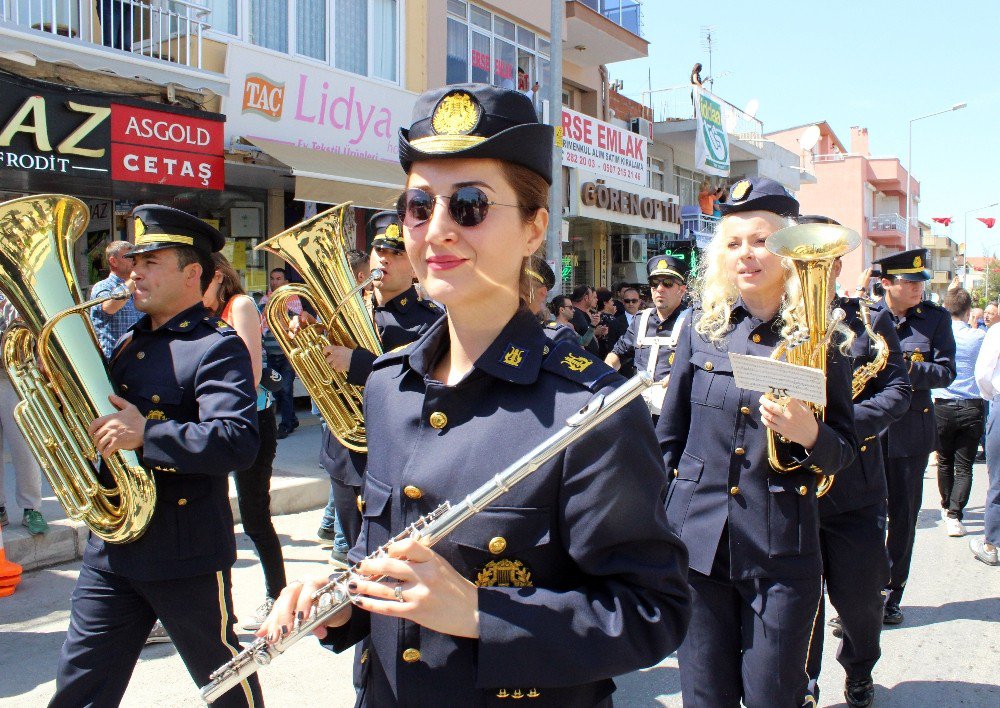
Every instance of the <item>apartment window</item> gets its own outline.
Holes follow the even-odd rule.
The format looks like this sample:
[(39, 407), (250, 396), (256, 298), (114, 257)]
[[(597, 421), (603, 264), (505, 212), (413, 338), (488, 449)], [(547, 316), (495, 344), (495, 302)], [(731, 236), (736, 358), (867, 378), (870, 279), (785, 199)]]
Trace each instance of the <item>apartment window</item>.
[(539, 37), (532, 31), (476, 5), (456, 0), (448, 0), (447, 65), (446, 79), (449, 84), (470, 82), (487, 83), (506, 88), (529, 91), (536, 80), (545, 87), (550, 77), (549, 42)]
[[(399, 70), (400, 0), (194, 0), (212, 11), (209, 17), (213, 29), (242, 38), (251, 43), (275, 51), (306, 57), (352, 73), (398, 82)], [(468, 6), (460, 0), (449, 0), (448, 9), (463, 13)], [(453, 44), (449, 33), (449, 51)]]
[(698, 173), (683, 168), (675, 167), (674, 172), (676, 184), (676, 194), (679, 196), (680, 204), (686, 206), (699, 204), (697, 200), (701, 178)]
[(649, 187), (656, 190), (665, 191), (664, 168), (664, 164), (662, 160), (651, 158), (649, 165), (650, 180)]

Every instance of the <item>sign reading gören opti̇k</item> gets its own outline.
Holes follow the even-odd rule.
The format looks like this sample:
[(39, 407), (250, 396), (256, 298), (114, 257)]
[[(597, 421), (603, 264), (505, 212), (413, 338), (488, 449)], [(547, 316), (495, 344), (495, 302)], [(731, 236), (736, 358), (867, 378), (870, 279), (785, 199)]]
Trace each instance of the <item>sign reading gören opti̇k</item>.
[(695, 89), (697, 99), (695, 149), (695, 169), (706, 174), (726, 177), (730, 172), (730, 161), (728, 136), (723, 125), (721, 104), (707, 91)]

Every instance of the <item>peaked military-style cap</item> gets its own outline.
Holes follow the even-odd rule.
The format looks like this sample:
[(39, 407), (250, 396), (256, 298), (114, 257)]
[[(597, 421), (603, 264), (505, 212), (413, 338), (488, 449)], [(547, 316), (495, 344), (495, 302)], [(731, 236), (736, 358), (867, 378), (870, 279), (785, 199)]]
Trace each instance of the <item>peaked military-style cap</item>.
[(556, 280), (553, 270), (545, 260), (536, 255), (530, 257), (526, 272), (529, 277), (536, 281), (550, 291), (554, 288)]
[(554, 142), (553, 127), (539, 122), (532, 101), (520, 92), (482, 84), (459, 84), (427, 91), (418, 97), (414, 107), (412, 124), (409, 129), (401, 128), (399, 133), (400, 163), (408, 174), (414, 161), (450, 158), (492, 158), (524, 166), (541, 176), (548, 184), (552, 184), (552, 154)]
[(182, 246), (190, 246), (208, 256), (222, 249), (226, 241), (219, 231), (201, 219), (183, 211), (165, 206), (149, 204), (136, 206), (131, 215), (134, 222), (134, 245), (124, 256), (132, 257), (138, 254)]
[(879, 266), (880, 276), (890, 278), (898, 278), (909, 281), (927, 281), (933, 277), (931, 271), (926, 268), (928, 251), (922, 247), (888, 255), (873, 262)]
[(399, 253), (405, 253), (405, 244), (403, 239), (401, 226), (398, 216), (395, 211), (380, 211), (373, 215), (369, 221), (374, 228), (374, 234), (372, 248), (380, 248), (389, 249)]
[(719, 202), (718, 207), (723, 215), (747, 211), (768, 211), (781, 216), (795, 218), (799, 217), (799, 203), (779, 182), (763, 177), (748, 177), (740, 180), (731, 186), (725, 202)]
[(665, 255), (651, 257), (647, 263), (647, 274), (648, 279), (658, 276), (668, 276), (678, 279), (681, 283), (685, 283), (687, 269), (682, 261), (674, 257)]

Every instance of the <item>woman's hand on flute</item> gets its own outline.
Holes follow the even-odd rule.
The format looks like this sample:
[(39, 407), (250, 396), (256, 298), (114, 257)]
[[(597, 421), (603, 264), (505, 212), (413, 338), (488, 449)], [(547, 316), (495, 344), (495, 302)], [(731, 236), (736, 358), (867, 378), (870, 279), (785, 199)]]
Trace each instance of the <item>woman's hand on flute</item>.
[[(267, 618), (255, 634), (259, 637), (265, 637), (272, 644), (292, 632), (295, 627), (309, 619), (313, 608), (311, 597), (317, 590), (330, 582), (328, 576), (312, 576), (303, 581), (293, 581), (282, 590)], [(352, 610), (348, 605), (346, 608), (329, 619), (325, 625), (314, 629), (312, 633), (320, 639), (324, 638), (327, 632), (326, 627), (338, 627), (347, 623), (351, 616)]]

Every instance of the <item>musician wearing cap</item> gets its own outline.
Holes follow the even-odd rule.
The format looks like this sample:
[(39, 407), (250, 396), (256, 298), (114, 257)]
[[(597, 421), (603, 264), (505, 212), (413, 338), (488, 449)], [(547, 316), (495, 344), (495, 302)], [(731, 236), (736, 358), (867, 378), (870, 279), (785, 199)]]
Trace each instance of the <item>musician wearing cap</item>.
[(564, 326), (552, 319), (551, 314), (547, 307), (548, 294), (554, 289), (556, 280), (553, 270), (545, 260), (537, 255), (532, 255), (525, 269), (526, 281), (528, 288), (527, 306), (536, 316), (545, 329), (546, 336), (556, 342), (565, 340), (577, 342), (580, 341), (572, 328)]
[[(231, 658), (241, 647), (234, 630), (230, 571), (237, 555), (228, 490), (228, 474), (252, 464), (258, 447), (255, 383), (248, 349), (234, 329), (205, 309), (201, 297), (215, 274), (211, 254), (220, 250), (225, 240), (217, 230), (192, 215), (167, 207), (145, 204), (132, 212), (136, 245), (125, 255), (133, 260), (134, 303), (144, 314), (115, 346), (111, 359), (112, 402), (120, 411), (94, 420), (88, 429), (99, 452), (105, 456), (119, 450), (137, 450), (142, 465), (154, 473), (157, 503), (148, 527), (139, 539), (119, 545), (90, 536), (73, 596), (69, 629), (60, 656), (53, 706), (118, 706), (150, 629), (159, 617), (196, 684), (203, 685), (217, 665)], [(254, 678), (244, 681), (223, 699), (226, 706), (261, 705), (259, 684)]]
[[(846, 673), (844, 696), (848, 706), (869, 706), (874, 698), (873, 670), (880, 656), (880, 634), (882, 626), (882, 590), (888, 580), (889, 568), (885, 548), (886, 510), (886, 485), (880, 435), (909, 409), (911, 390), (893, 318), (887, 310), (865, 313), (866, 304), (857, 298), (837, 297), (834, 285), (843, 268), (840, 257), (833, 264), (828, 294), (834, 308), (841, 308), (846, 314), (844, 322), (854, 334), (850, 349), (855, 430), (859, 447), (854, 461), (838, 474), (830, 491), (819, 499), (820, 535), (825, 588), (838, 615), (830, 620), (834, 636), (842, 639), (836, 656)], [(813, 627), (808, 670), (818, 706), (820, 697), (818, 687), (824, 643), (825, 603), (821, 603)], [(798, 223), (839, 225), (835, 220), (820, 216), (800, 216)]]
[[(334, 616), (321, 641), (338, 652), (366, 638), (369, 648), (356, 664), (360, 706), (491, 705), (505, 699), (526, 699), (534, 706), (611, 706), (612, 676), (654, 664), (675, 649), (683, 635), (688, 608), (684, 547), (666, 527), (662, 506), (664, 476), (649, 414), (641, 401), (632, 401), (430, 548), (409, 540), (393, 542), (384, 557), (365, 559), (351, 584), (355, 606)], [(552, 163), (553, 128), (539, 123), (530, 101), (518, 92), (473, 83), (428, 91), (417, 99), (412, 127), (400, 131), (400, 159), (408, 180), (400, 201), (407, 255), (428, 295), (446, 306), (448, 314), (412, 345), (378, 359), (365, 389), (369, 458), (365, 480), (362, 534), (350, 557), (358, 561), (447, 500), (460, 500), (563, 427), (564, 421), (600, 391), (609, 391), (623, 381), (614, 371), (573, 342), (551, 342), (527, 304), (529, 289), (528, 259), (544, 241)], [(276, 636), (309, 608), (315, 579), (285, 591), (260, 636)]]
[[(437, 304), (419, 296), (413, 284), (413, 270), (407, 257), (399, 218), (395, 211), (383, 211), (375, 214), (370, 221), (374, 234), (369, 260), (369, 268), (382, 270), (382, 278), (374, 282), (371, 294), (366, 295), (384, 351), (388, 352), (414, 342), (445, 314)], [(347, 541), (352, 545), (356, 542), (361, 529), (361, 490), (367, 455), (345, 447), (326, 429), (321, 447), (320, 462), (331, 477), (334, 501)], [(352, 348), (330, 345), (324, 349), (327, 362), (333, 369), (347, 373), (347, 383), (364, 386), (377, 355), (361, 347)]]
[[(677, 652), (684, 705), (789, 707), (814, 704), (806, 672), (811, 629), (821, 600), (821, 563), (817, 493), (818, 474), (836, 474), (852, 460), (855, 443), (848, 362), (835, 345), (828, 348), (825, 419), (819, 420), (803, 402), (789, 397), (779, 401), (735, 385), (730, 353), (769, 357), (782, 340), (794, 340), (804, 321), (805, 303), (792, 262), (769, 251), (765, 244), (772, 234), (795, 224), (799, 204), (780, 184), (758, 176), (735, 183), (703, 262), (701, 303), (682, 326), (657, 432), (671, 482), (665, 504), (668, 521), (689, 548), (689, 583), (692, 593), (692, 619), (686, 639)], [(780, 473), (771, 467), (767, 430), (774, 431), (784, 459), (794, 471)], [(850, 333), (838, 327), (834, 343)]]
[(660, 412), (674, 356), (677, 338), (688, 313), (681, 304), (686, 291), (685, 279), (686, 271), (682, 261), (670, 256), (663, 255), (650, 258), (647, 264), (648, 279), (654, 306), (646, 309), (633, 318), (632, 324), (605, 358), (605, 363), (618, 371), (625, 364), (633, 364), (636, 370), (645, 371), (651, 374), (657, 385), (643, 393), (655, 421)]
[(882, 439), (887, 484), (889, 527), (887, 537), (887, 547), (890, 563), (890, 577), (885, 589), (884, 624), (899, 624), (904, 620), (900, 605), (907, 580), (915, 537), (915, 528), (922, 500), (923, 478), (930, 454), (937, 447), (937, 430), (931, 389), (948, 387), (956, 376), (956, 346), (949, 314), (943, 308), (923, 298), (924, 283), (933, 276), (927, 268), (927, 250), (920, 248), (890, 255), (875, 261), (885, 296), (873, 309), (889, 311), (895, 320), (897, 333), (906, 362), (912, 390), (909, 408), (901, 418), (890, 426)]

